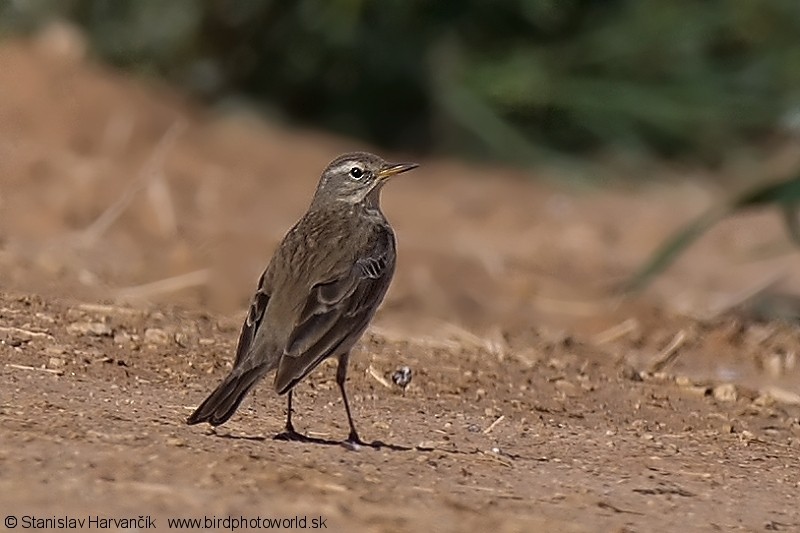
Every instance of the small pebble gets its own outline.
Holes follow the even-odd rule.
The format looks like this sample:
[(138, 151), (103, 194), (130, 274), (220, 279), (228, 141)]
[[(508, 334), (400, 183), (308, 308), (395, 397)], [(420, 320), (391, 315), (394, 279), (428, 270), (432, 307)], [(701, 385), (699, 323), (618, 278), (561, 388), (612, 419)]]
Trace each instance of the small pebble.
[(395, 371), (392, 375), (391, 378), (394, 383), (399, 386), (404, 390), (407, 388), (411, 381), (413, 376), (412, 370), (407, 366), (402, 366)]
[(145, 342), (149, 344), (166, 344), (169, 340), (168, 336), (164, 330), (157, 328), (149, 328), (145, 330), (144, 338)]
[(107, 336), (109, 337), (113, 335), (113, 330), (109, 325), (101, 322), (78, 322), (67, 325), (67, 333), (74, 335), (103, 336)]
[(719, 401), (728, 402), (735, 402), (738, 398), (738, 393), (734, 384), (728, 383), (726, 384), (719, 385), (714, 388), (713, 393), (714, 398)]

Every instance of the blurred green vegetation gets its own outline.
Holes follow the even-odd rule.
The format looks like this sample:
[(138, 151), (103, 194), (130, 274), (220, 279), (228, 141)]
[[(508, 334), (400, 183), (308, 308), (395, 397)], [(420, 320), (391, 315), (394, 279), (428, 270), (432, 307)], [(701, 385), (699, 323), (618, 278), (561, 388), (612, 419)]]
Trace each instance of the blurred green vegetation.
[(739, 192), (724, 201), (718, 203), (679, 229), (658, 248), (642, 266), (619, 288), (621, 293), (633, 293), (643, 290), (661, 273), (666, 269), (697, 240), (714, 225), (728, 216), (758, 208), (776, 207), (781, 211), (788, 236), (794, 245), (800, 247), (800, 176), (795, 176), (773, 183), (762, 183)]
[(544, 152), (585, 153), (600, 149), (615, 149), (712, 161), (777, 131), (781, 122), (800, 113), (800, 2), (794, 0), (449, 0), (0, 0), (0, 31), (31, 31), (52, 18), (68, 19), (83, 27), (97, 56), (124, 67), (162, 75), (213, 101), (252, 100), (271, 115), (361, 137), (384, 146), (425, 151), (452, 151), (528, 163)]

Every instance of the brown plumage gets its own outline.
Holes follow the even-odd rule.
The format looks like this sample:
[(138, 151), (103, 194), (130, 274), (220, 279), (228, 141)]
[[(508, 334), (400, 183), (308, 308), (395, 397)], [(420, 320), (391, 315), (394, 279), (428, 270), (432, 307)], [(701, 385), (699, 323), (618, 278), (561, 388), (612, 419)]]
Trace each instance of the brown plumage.
[(346, 372), (350, 350), (363, 333), (388, 289), (394, 272), (396, 255), (394, 232), (380, 209), (380, 189), (391, 176), (416, 168), (416, 163), (389, 164), (377, 156), (366, 153), (349, 153), (336, 158), (323, 172), (309, 210), (285, 236), (261, 278), (240, 335), (234, 366), (230, 373), (188, 419), (187, 424), (206, 422), (214, 426), (222, 424), (232, 416), (248, 392), (265, 375), (275, 369), (274, 389), (280, 394), (288, 393), (286, 435), (296, 435), (292, 423), (292, 388), (328, 357), (338, 356), (337, 379), (350, 426), (349, 442), (361, 443), (352, 419), (345, 389)]

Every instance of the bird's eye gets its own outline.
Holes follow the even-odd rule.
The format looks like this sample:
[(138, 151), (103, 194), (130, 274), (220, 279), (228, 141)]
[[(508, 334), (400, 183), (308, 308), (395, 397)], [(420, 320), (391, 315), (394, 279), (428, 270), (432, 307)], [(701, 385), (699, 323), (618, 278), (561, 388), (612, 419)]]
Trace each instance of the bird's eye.
[(352, 167), (349, 172), (350, 176), (354, 179), (359, 180), (363, 177), (364, 173), (364, 172), (361, 168), (357, 167)]

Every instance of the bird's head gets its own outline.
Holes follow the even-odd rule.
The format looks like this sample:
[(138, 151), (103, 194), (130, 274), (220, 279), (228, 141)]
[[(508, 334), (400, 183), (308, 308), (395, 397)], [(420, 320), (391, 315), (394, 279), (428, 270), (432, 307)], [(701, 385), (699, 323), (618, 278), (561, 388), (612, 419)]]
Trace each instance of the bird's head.
[(322, 202), (341, 201), (356, 204), (366, 202), (377, 205), (380, 190), (389, 178), (417, 167), (416, 163), (388, 163), (378, 156), (363, 152), (343, 154), (331, 162), (322, 174), (314, 198), (314, 205)]

